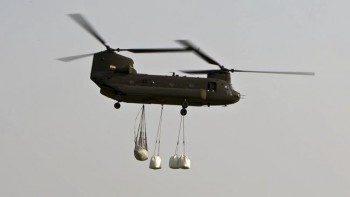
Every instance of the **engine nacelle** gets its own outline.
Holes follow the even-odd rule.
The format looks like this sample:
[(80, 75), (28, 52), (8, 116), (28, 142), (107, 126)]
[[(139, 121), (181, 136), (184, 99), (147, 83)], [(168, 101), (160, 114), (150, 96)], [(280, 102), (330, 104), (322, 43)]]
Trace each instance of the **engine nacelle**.
[(131, 74), (136, 74), (136, 70), (132, 67), (134, 66), (128, 65), (117, 65), (119, 66), (114, 65), (110, 65), (109, 67), (111, 71), (118, 72), (118, 73)]

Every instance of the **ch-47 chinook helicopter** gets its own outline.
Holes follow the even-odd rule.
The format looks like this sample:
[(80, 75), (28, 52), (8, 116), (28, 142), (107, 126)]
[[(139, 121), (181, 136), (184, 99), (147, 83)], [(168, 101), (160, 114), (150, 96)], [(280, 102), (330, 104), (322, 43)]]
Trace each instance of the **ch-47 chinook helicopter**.
[[(305, 75), (315, 75), (311, 72), (250, 71), (244, 70), (228, 69), (201, 51), (189, 41), (183, 40), (176, 41), (184, 47), (180, 48), (160, 48), (138, 49), (114, 49), (109, 46), (83, 16), (79, 14), (68, 14), (72, 19), (80, 25), (101, 43), (106, 47), (106, 50), (101, 52), (61, 58), (57, 59), (66, 62), (93, 55), (93, 60), (90, 78), (100, 89), (101, 94), (117, 101), (114, 105), (115, 109), (120, 109), (120, 102), (148, 104), (175, 105), (181, 105), (182, 108), (180, 112), (183, 116), (187, 114), (187, 106), (220, 105), (224, 106), (238, 102), (240, 99), (240, 94), (232, 88), (231, 83), (230, 73), (239, 72), (282, 74)], [(203, 70), (186, 70), (181, 72), (189, 74), (206, 74), (208, 78), (182, 77), (174, 74), (171, 76), (166, 76), (142, 74), (138, 74), (133, 66), (133, 60), (129, 58), (115, 53), (125, 51), (135, 53), (152, 53), (175, 52), (193, 52), (210, 64), (218, 66), (218, 69)]]

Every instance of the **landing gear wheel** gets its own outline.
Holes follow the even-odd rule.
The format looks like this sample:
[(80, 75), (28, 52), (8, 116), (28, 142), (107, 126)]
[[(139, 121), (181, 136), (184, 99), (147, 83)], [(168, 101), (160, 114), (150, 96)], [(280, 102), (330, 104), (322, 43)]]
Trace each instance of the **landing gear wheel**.
[(114, 107), (117, 109), (119, 109), (121, 106), (119, 102), (118, 102), (114, 104)]
[(118, 102), (122, 100), (122, 99), (121, 95), (117, 94), (115, 97), (115, 98)]
[(183, 109), (181, 109), (180, 113), (183, 117), (184, 116), (187, 114), (187, 111), (184, 107)]

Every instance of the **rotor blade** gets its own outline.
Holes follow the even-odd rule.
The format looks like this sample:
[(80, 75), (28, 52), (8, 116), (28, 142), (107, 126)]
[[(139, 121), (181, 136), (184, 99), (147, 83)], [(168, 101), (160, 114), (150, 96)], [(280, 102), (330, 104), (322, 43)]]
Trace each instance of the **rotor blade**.
[[(237, 70), (231, 69), (226, 71), (235, 72), (239, 72), (256, 73), (273, 74), (283, 74), (300, 75), (315, 75), (315, 73), (311, 72), (293, 72), (275, 71), (253, 71), (241, 70)], [(225, 72), (222, 70), (218, 70), (210, 69), (208, 70), (181, 70), (181, 72), (189, 74), (205, 74), (216, 73)]]
[(216, 65), (220, 67), (221, 68), (223, 68), (223, 66), (222, 66), (216, 61), (204, 53), (200, 51), (198, 47), (197, 47), (189, 41), (187, 40), (177, 40), (177, 42), (184, 46), (189, 47), (187, 48), (191, 49), (199, 56), (210, 64)]
[(181, 72), (189, 74), (203, 74), (218, 73), (223, 71), (221, 70), (217, 70), (211, 69), (209, 70), (181, 70)]
[(153, 49), (114, 49), (114, 50), (119, 52), (120, 51), (126, 51), (134, 53), (158, 53), (175, 52), (181, 52), (192, 51), (192, 49), (186, 48), (155, 48)]
[(275, 71), (253, 71), (241, 70), (237, 70), (233, 69), (229, 71), (234, 72), (239, 72), (256, 73), (273, 74), (281, 74), (298, 75), (308, 75), (313, 76), (316, 74), (313, 72), (291, 72)]
[(93, 53), (89, 53), (91, 54), (86, 54), (73, 56), (58, 58), (57, 60), (63, 61), (64, 62), (68, 62), (82, 58), (87, 57), (95, 54)]
[(87, 31), (101, 43), (108, 48), (105, 41), (103, 39), (97, 32), (81, 14), (68, 14), (71, 18), (81, 26)]

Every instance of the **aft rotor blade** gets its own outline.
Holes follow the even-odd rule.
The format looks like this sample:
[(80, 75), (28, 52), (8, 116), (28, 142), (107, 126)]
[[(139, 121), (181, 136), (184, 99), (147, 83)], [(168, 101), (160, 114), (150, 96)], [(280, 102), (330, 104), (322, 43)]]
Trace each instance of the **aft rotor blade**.
[(183, 52), (192, 51), (192, 49), (186, 48), (155, 48), (153, 49), (114, 49), (114, 51), (126, 51), (134, 53), (158, 53), (175, 52)]
[(63, 61), (64, 62), (68, 62), (82, 58), (94, 55), (94, 53), (89, 53), (91, 54), (85, 54), (73, 56), (58, 58), (57, 60)]
[(108, 48), (105, 41), (104, 40), (97, 32), (87, 20), (88, 19), (85, 19), (83, 15), (79, 14), (68, 14), (71, 18), (81, 26), (87, 31), (101, 43)]
[(222, 66), (216, 61), (207, 55), (203, 52), (200, 51), (198, 47), (197, 47), (189, 41), (187, 40), (177, 40), (177, 42), (184, 46), (185, 46), (190, 49), (191, 49), (199, 56), (210, 64), (216, 65), (220, 67), (221, 68), (223, 68), (223, 66)]
[(252, 73), (256, 73), (273, 74), (281, 74), (298, 75), (308, 75), (313, 76), (316, 74), (313, 72), (291, 72), (275, 71), (256, 71), (240, 70), (233, 69), (229, 71), (234, 72), (241, 72)]

